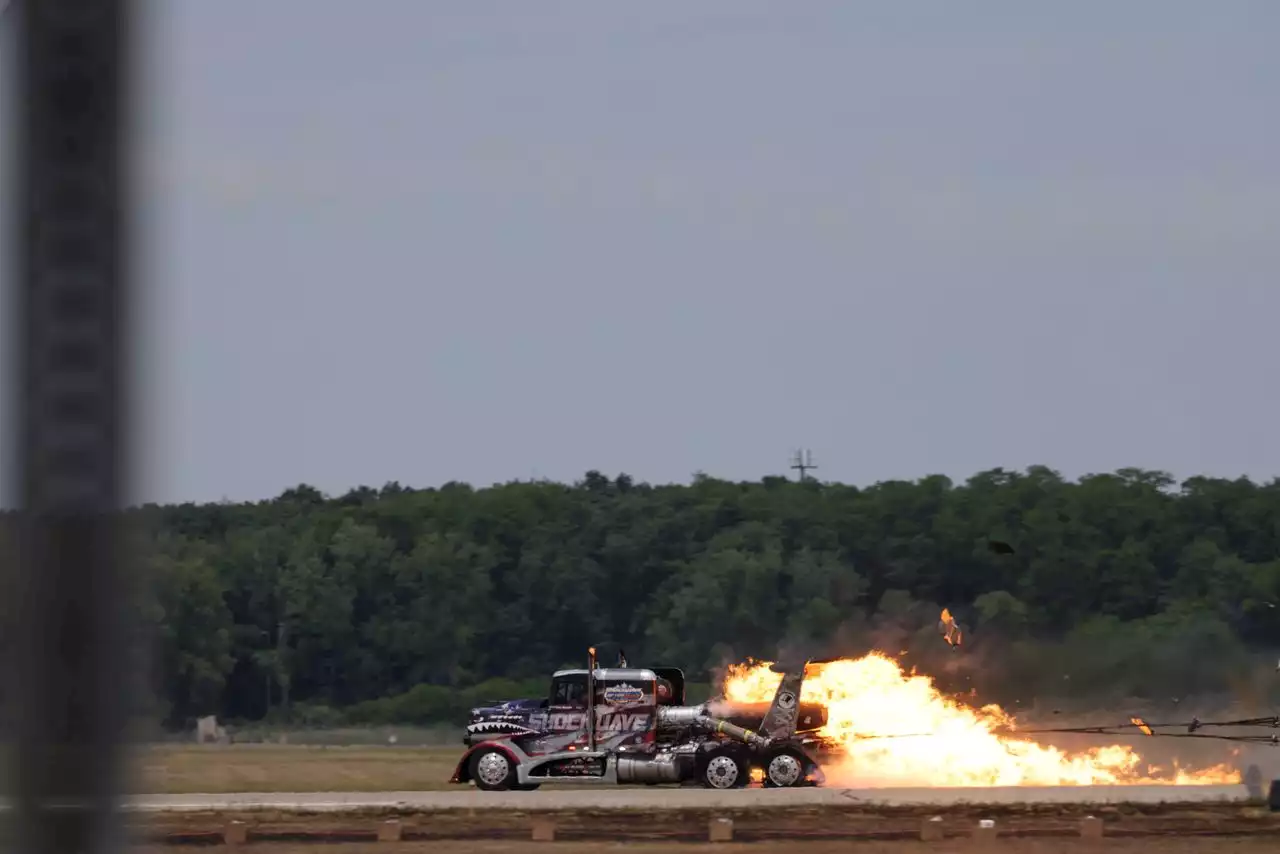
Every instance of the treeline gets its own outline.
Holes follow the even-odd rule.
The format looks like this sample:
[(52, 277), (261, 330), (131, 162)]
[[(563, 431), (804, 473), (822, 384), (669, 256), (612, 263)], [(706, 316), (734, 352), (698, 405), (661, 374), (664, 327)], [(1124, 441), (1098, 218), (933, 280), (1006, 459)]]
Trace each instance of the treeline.
[[(633, 662), (672, 663), (707, 681), (728, 661), (791, 654), (861, 653), (874, 646), (989, 701), (1077, 693), (1157, 697), (1242, 690), (1257, 657), (1280, 646), (1280, 484), (1197, 478), (1178, 484), (1162, 473), (1129, 469), (1070, 482), (1039, 466), (1024, 472), (989, 470), (959, 485), (942, 476), (862, 487), (774, 478), (742, 484), (698, 476), (690, 485), (650, 485), (589, 471), (580, 483), (516, 482), (480, 490), (458, 482), (420, 491), (393, 484), (330, 498), (304, 485), (263, 503), (147, 506), (134, 513), (145, 539), (147, 592), (137, 624), (154, 629), (156, 689), (161, 716), (173, 725), (210, 712), (234, 720), (277, 716), (312, 722), (457, 719), (473, 701), (543, 691), (554, 667), (580, 664), (588, 644), (620, 642)], [(945, 604), (967, 629), (960, 652), (942, 643), (936, 621)]]

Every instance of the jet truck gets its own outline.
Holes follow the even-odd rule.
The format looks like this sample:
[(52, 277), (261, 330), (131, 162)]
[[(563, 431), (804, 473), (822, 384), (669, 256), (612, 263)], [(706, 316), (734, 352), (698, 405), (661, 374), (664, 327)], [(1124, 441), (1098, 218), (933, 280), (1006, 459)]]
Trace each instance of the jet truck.
[(684, 704), (684, 675), (676, 668), (600, 667), (591, 647), (585, 671), (559, 671), (552, 679), (552, 697), (543, 701), (515, 701), (475, 711), (466, 738), (468, 749), (459, 761), (450, 782), (475, 785), (480, 790), (534, 790), (544, 783), (694, 785), (717, 789), (744, 788), (757, 776), (765, 787), (819, 786), (824, 778), (818, 761), (832, 746), (816, 732), (826, 721), (825, 708), (799, 702), (806, 671), (812, 660), (772, 668), (782, 676), (771, 703), (734, 705), (721, 699), (694, 705)]

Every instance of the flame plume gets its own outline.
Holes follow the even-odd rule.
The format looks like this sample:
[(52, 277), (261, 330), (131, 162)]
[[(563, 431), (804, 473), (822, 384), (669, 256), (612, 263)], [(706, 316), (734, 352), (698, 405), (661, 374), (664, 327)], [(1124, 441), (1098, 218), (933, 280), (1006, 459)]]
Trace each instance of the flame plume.
[[(1022, 737), (1000, 733), (1014, 728), (1014, 719), (997, 705), (973, 708), (942, 695), (927, 676), (904, 672), (897, 662), (877, 651), (862, 657), (812, 665), (804, 683), (802, 701), (825, 704), (829, 719), (821, 734), (839, 743), (844, 758), (823, 765), (829, 782), (849, 786), (966, 786), (1166, 784), (1174, 785), (1239, 783), (1239, 772), (1226, 764), (1198, 770), (1149, 766), (1134, 749), (1117, 743), (1072, 753)], [(724, 686), (725, 698), (732, 702), (770, 702), (782, 676), (769, 670), (770, 663), (749, 662), (730, 667)]]

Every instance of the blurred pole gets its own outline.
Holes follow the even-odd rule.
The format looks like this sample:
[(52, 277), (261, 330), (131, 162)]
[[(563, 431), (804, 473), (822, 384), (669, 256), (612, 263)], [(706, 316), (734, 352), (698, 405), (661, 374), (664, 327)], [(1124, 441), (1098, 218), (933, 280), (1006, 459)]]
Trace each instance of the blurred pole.
[(5, 333), (20, 343), (15, 392), (14, 494), (20, 502), (17, 531), (18, 571), (14, 605), (16, 651), (6, 696), (16, 714), (15, 849), (25, 852), (104, 852), (121, 846), (116, 801), (121, 779), (125, 674), (120, 551), (123, 541), (116, 516), (126, 494), (124, 451), (127, 366), (125, 326), (129, 278), (126, 224), (129, 213), (130, 33), (127, 0), (12, 0), (5, 14), (16, 41), (12, 94), (16, 192), (7, 200), (15, 229), (12, 322)]

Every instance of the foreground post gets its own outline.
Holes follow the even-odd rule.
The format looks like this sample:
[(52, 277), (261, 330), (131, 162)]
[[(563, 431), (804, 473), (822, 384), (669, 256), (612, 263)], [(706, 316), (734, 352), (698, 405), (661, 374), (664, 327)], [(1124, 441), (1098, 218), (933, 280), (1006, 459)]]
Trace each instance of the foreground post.
[(225, 826), (223, 836), (224, 844), (229, 845), (243, 845), (247, 843), (248, 839), (248, 828), (245, 822), (237, 820), (233, 820)]
[(1103, 824), (1101, 820), (1093, 816), (1087, 816), (1082, 820), (1079, 832), (1081, 837), (1087, 839), (1101, 839), (1103, 836)]
[(1248, 799), (1255, 801), (1259, 801), (1264, 798), (1263, 789), (1263, 776), (1260, 767), (1256, 764), (1252, 764), (1247, 768), (1243, 778), (1243, 783), (1247, 787)]
[(403, 826), (399, 819), (389, 819), (379, 825), (377, 833), (377, 838), (379, 842), (400, 842), (402, 839)]
[(920, 837), (922, 841), (929, 842), (941, 841), (944, 837), (942, 819), (938, 815), (922, 822), (920, 833)]
[(21, 344), (12, 351), (15, 429), (4, 461), (19, 508), (12, 553), (3, 556), (4, 565), (17, 568), (15, 584), (2, 593), (16, 632), (6, 693), (16, 733), (16, 765), (6, 777), (17, 790), (13, 803), (14, 849), (31, 854), (103, 854), (123, 848), (123, 830), (116, 807), (121, 781), (123, 698), (135, 693), (126, 656), (118, 511), (126, 499), (124, 437), (127, 430), (127, 332), (129, 183), (127, 179), (131, 32), (128, 0), (11, 0), (4, 9), (4, 26), (13, 28), (17, 50), (1, 77), (13, 87), (14, 120), (5, 126), (16, 142), (15, 185), (3, 201), (13, 205), (15, 297), (9, 327), (0, 332), (0, 340)]
[(708, 838), (710, 842), (731, 842), (733, 838), (733, 819), (725, 817), (718, 817), (710, 820), (708, 830)]
[(552, 816), (546, 815), (534, 815), (532, 822), (532, 840), (540, 842), (552, 842), (555, 840), (556, 830), (555, 820)]

